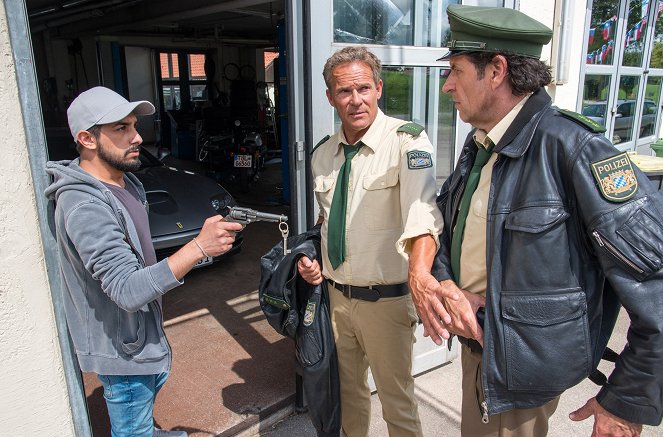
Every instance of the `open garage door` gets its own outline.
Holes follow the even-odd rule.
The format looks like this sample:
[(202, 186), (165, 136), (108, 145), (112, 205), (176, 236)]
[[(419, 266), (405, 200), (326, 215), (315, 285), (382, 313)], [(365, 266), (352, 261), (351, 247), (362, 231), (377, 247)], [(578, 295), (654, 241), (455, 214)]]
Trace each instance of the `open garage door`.
[[(208, 0), (170, 1), (113, 0), (64, 2), (55, 0), (14, 0), (4, 3), (12, 22), (12, 43), (21, 72), (22, 98), (26, 120), (34, 120), (29, 143), (33, 172), (40, 176), (47, 159), (68, 159), (75, 153), (66, 123), (66, 108), (79, 92), (97, 85), (108, 86), (132, 100), (145, 99), (155, 102), (160, 112), (142, 126), (146, 146), (157, 155), (164, 150), (192, 171), (208, 172), (210, 163), (200, 159), (199, 132), (202, 122), (212, 120), (215, 127), (242, 117), (241, 126), (256, 122), (266, 143), (273, 142), (265, 160), (289, 165), (287, 174), (266, 171), (257, 183), (276, 191), (267, 194), (253, 191), (236, 195), (238, 202), (269, 212), (287, 213), (291, 218), (291, 233), (306, 228), (305, 160), (303, 156), (304, 126), (302, 111), (303, 92), (302, 11), (291, 1), (242, 0), (221, 2)], [(277, 410), (293, 403), (295, 389), (294, 356), (291, 341), (278, 336), (266, 323), (257, 305), (258, 258), (281, 238), (274, 224), (252, 224), (245, 232), (243, 249), (238, 255), (192, 273), (184, 286), (164, 297), (167, 333), (174, 351), (173, 372), (156, 405), (155, 416), (161, 427), (185, 429), (192, 435), (233, 434), (259, 422)], [(95, 376), (83, 375), (83, 385), (70, 347), (59, 296), (59, 278), (53, 273), (51, 279), (72, 407), (79, 435), (106, 435), (97, 408), (105, 409)], [(54, 240), (46, 243), (50, 272), (58, 272)], [(280, 195), (286, 182), (291, 185), (288, 201)], [(44, 202), (44, 218), (53, 213)], [(300, 93), (294, 94), (292, 80), (296, 80)], [(278, 36), (279, 26), (284, 31), (282, 42)], [(48, 182), (42, 177), (38, 178), (42, 186)]]

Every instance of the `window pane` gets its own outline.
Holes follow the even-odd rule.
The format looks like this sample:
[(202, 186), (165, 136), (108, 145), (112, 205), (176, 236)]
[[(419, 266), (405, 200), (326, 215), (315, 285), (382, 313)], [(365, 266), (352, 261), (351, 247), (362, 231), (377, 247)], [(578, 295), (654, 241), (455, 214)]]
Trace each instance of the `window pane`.
[(162, 87), (163, 95), (163, 102), (165, 110), (179, 110), (181, 107), (181, 102), (180, 87), (177, 85), (165, 85)]
[[(442, 88), (445, 78), (441, 77), (438, 89), (431, 90), (431, 71), (439, 70), (425, 67), (406, 67), (390, 66), (383, 68), (382, 78), (383, 82), (382, 96), (379, 102), (380, 107), (385, 114), (405, 120), (412, 120), (425, 126), (437, 125), (437, 139), (433, 138), (432, 132), (427, 132), (436, 149), (436, 172), (437, 188), (439, 189), (451, 172), (453, 165), (453, 156), (455, 124), (455, 110), (450, 96), (442, 92)], [(434, 115), (429, 113), (429, 96), (432, 92), (439, 93), (439, 98), (437, 120), (429, 119)]]
[(168, 54), (166, 53), (161, 53), (159, 54), (160, 60), (161, 79), (162, 78), (169, 78), (172, 76), (171, 75), (168, 62)]
[(205, 61), (205, 54), (189, 54), (189, 79), (194, 80), (205, 80), (206, 76), (204, 67)]
[(161, 75), (162, 79), (175, 79), (179, 77), (178, 53), (160, 53), (160, 63)]
[(190, 92), (191, 100), (194, 101), (206, 101), (207, 99), (207, 86), (202, 84), (197, 84), (199, 85), (191, 85), (190, 88)]
[(586, 75), (583, 95), (582, 114), (602, 125), (606, 127), (606, 120), (607, 102), (611, 80), (611, 76), (607, 75)]
[[(421, 45), (431, 47), (443, 47), (447, 45), (450, 38), (450, 30), (449, 21), (446, 8), (449, 4), (459, 4), (460, 0), (448, 0), (441, 3), (441, 9), (437, 10), (430, 8), (425, 16), (425, 20), (422, 26), (418, 26), (415, 35), (416, 40), (414, 45)], [(497, 6), (498, 1), (488, 0), (491, 6)], [(421, 38), (416, 37), (421, 36)]]
[(640, 76), (621, 76), (619, 84), (618, 97), (613, 133), (613, 143), (617, 144), (633, 140), (634, 113), (637, 95), (639, 90)]
[(660, 98), (662, 78), (660, 77), (649, 77), (645, 91), (645, 99), (643, 103), (639, 137), (641, 138), (654, 135), (654, 131), (659, 112), (659, 108), (658, 103)]
[(412, 106), (413, 78), (414, 68), (398, 67), (384, 67), (382, 73), (383, 87), (381, 99), (379, 101), (379, 105), (385, 114), (404, 120), (412, 120)]
[(456, 114), (451, 95), (443, 92), (442, 89), (446, 81), (447, 75), (443, 69), (440, 75), (439, 94), (438, 117), (437, 152), (436, 171), (436, 179), (438, 191), (451, 173), (454, 165), (454, 146), (456, 119)]
[(659, 4), (654, 32), (655, 33), (654, 37), (653, 44), (652, 54), (650, 62), (650, 67), (655, 68), (663, 68), (663, 2)]
[(622, 65), (627, 66), (642, 66), (643, 58), (643, 48), (647, 25), (647, 17), (651, 1), (630, 0), (627, 30), (624, 43), (625, 50)]
[(614, 60), (615, 39), (617, 24), (617, 17), (619, 9), (619, 0), (594, 0), (592, 7), (592, 15), (590, 21), (590, 25), (586, 57), (586, 64), (613, 64)]
[(413, 0), (398, 1), (398, 6), (390, 0), (334, 0), (334, 40), (340, 42), (375, 44), (413, 45), (413, 25), (412, 21), (414, 4)]
[[(333, 14), (334, 42), (366, 44), (393, 45), (410, 45), (432, 47), (440, 47), (446, 44), (448, 37), (448, 19), (446, 15), (446, 7), (450, 4), (459, 4), (458, 0), (333, 0)], [(485, 6), (503, 6), (503, 0), (478, 0), (464, 3)]]

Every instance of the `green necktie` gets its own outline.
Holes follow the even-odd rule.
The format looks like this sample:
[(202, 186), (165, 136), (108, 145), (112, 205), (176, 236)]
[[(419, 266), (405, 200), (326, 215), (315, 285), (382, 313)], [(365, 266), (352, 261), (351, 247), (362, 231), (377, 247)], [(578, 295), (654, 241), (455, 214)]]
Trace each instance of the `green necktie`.
[(453, 232), (451, 248), (451, 266), (456, 281), (460, 280), (460, 263), (461, 249), (466, 219), (468, 214), (472, 196), (478, 185), (482, 168), (489, 159), (492, 153), (493, 146), (492, 145), (487, 149), (481, 146), (478, 147), (478, 151), (472, 168), (469, 174), (463, 194), (461, 199), (455, 228)]
[(345, 161), (339, 171), (333, 196), (329, 215), (328, 230), (328, 255), (334, 270), (343, 263), (345, 256), (345, 239), (348, 184), (349, 176), (351, 168), (351, 160), (356, 155), (363, 144), (360, 142), (355, 145), (343, 145), (345, 157)]

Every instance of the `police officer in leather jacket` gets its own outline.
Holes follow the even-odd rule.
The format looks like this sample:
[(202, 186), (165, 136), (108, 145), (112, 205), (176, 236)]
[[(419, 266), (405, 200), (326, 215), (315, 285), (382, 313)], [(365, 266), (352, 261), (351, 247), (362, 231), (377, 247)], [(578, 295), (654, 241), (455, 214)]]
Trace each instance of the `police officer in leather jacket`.
[[(593, 436), (614, 435), (638, 436), (643, 424), (659, 425), (663, 410), (663, 197), (624, 154), (615, 149), (602, 133), (604, 129), (580, 115), (554, 108), (543, 86), (551, 82), (549, 68), (538, 59), (541, 48), (550, 38), (551, 30), (518, 11), (507, 9), (450, 5), (448, 10), (451, 27), (450, 58), (451, 70), (443, 89), (452, 96), (461, 118), (475, 128), (468, 137), (454, 171), (441, 189), (437, 202), (446, 222), (431, 276), (409, 279), (429, 283), (427, 293), (413, 292), (413, 298), (428, 335), (438, 343), (451, 332), (461, 338), (463, 377), (462, 435), (545, 436), (560, 394), (589, 375), (597, 367), (612, 331), (621, 303), (631, 319), (626, 346), (617, 359), (614, 370), (596, 396), (570, 415), (573, 421), (595, 416)], [(455, 289), (457, 301), (441, 296)], [(477, 317), (477, 310), (486, 317), (482, 329)]]

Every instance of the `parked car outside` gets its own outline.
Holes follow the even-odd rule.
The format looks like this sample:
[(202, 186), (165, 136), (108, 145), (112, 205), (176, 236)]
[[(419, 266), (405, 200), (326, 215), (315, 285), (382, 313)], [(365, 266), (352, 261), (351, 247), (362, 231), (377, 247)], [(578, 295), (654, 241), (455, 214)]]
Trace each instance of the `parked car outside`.
[[(171, 167), (166, 165), (145, 149), (141, 148), (140, 158), (142, 167), (134, 173), (144, 186), (149, 207), (148, 214), (152, 239), (158, 259), (162, 259), (176, 251), (199, 233), (205, 220), (215, 214), (225, 215), (229, 208), (236, 205), (234, 198), (220, 185), (211, 179), (192, 172)], [(240, 252), (243, 239), (242, 232), (239, 232), (230, 251), (216, 258), (209, 257), (202, 260), (196, 267), (210, 264), (219, 259)]]
[[(636, 100), (632, 99), (626, 100), (618, 100), (613, 132), (613, 143), (616, 144), (633, 140), (634, 115), (636, 108)], [(645, 100), (643, 110), (641, 117), (641, 123), (639, 137), (643, 137), (653, 135), (656, 124), (657, 106), (652, 100)], [(599, 101), (590, 103), (583, 105), (582, 114), (604, 126), (606, 125), (606, 101)]]

